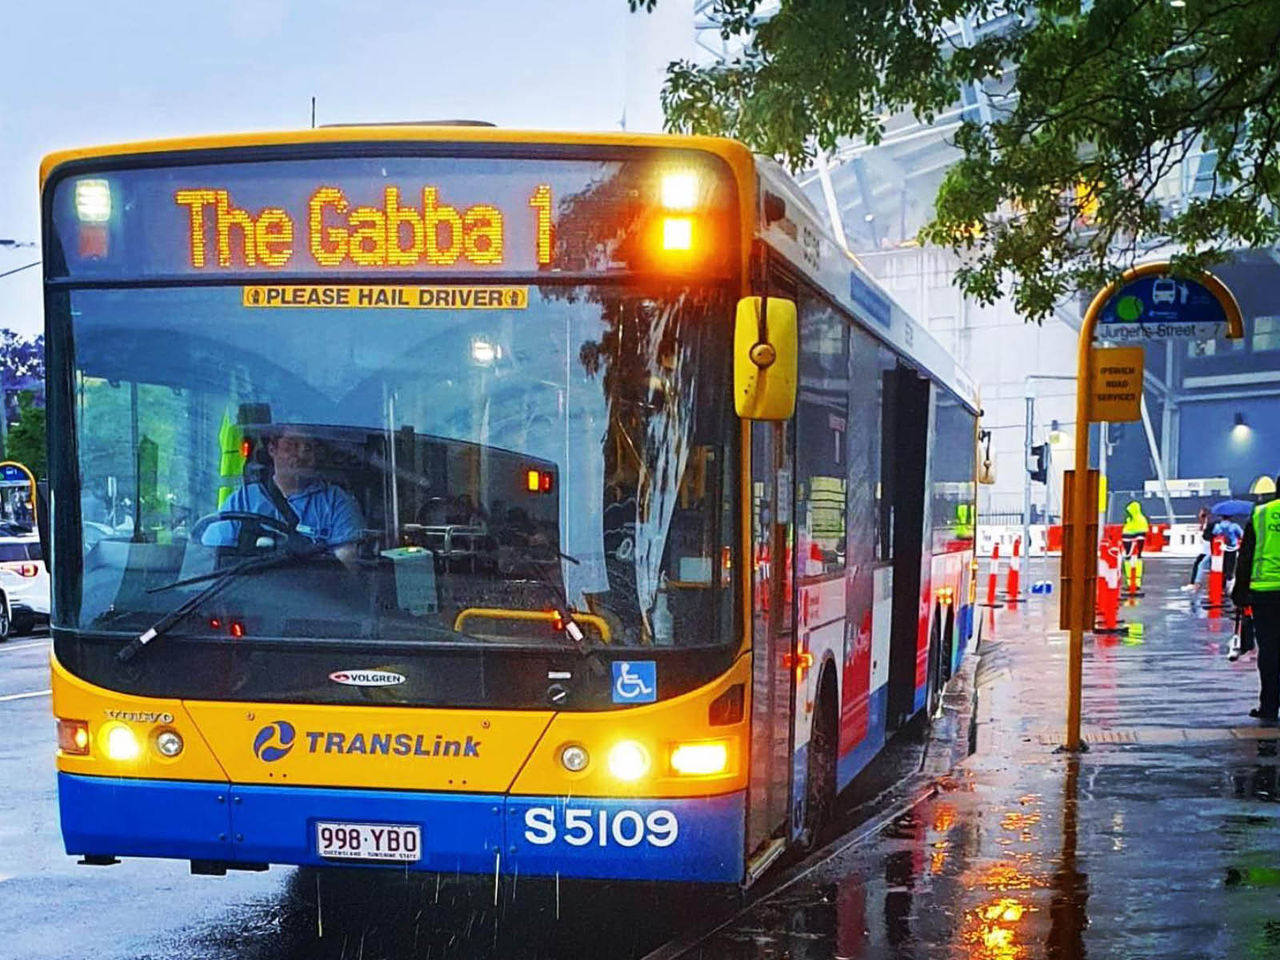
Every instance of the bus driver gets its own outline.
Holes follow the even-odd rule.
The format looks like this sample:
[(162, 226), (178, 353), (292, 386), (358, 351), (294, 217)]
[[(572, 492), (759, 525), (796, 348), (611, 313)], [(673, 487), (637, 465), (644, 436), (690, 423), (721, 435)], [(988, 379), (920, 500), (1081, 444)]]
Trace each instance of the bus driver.
[[(274, 482), (298, 518), (297, 531), (311, 540), (330, 546), (338, 559), (350, 569), (355, 564), (358, 542), (363, 529), (363, 519), (354, 497), (339, 486), (328, 483), (316, 475), (316, 446), (313, 439), (287, 427), (267, 440), (266, 451), (273, 464)], [(234, 491), (222, 507), (223, 512), (255, 513), (284, 520), (265, 488), (263, 482), (248, 483)]]

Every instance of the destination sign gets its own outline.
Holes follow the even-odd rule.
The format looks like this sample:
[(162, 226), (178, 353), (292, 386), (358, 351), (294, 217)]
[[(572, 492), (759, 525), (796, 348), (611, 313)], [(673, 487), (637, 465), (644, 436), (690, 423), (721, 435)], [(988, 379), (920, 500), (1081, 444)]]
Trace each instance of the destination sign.
[[(402, 195), (400, 187), (386, 186), (377, 205), (354, 206), (340, 187), (320, 186), (306, 199), (306, 215), (300, 222), (285, 207), (267, 207), (255, 213), (237, 206), (229, 190), (212, 187), (175, 190), (173, 201), (188, 212), (189, 267), (199, 270), (215, 266), (223, 268), (288, 267), (296, 256), (311, 257), (311, 266), (337, 268), (346, 265), (377, 267), (457, 266), (460, 262), (478, 267), (503, 265), (506, 230), (503, 211), (493, 204), (479, 203), (460, 209), (441, 200), (438, 186), (422, 186), (418, 205)], [(535, 186), (527, 202), (535, 211), (532, 221), (534, 260), (539, 267), (550, 264), (552, 188), (545, 183)]]
[(678, 208), (685, 239), (683, 267), (707, 271), (732, 269), (737, 263), (733, 243), (723, 231), (736, 217), (734, 190), (727, 168), (715, 157), (691, 151), (666, 151), (649, 159), (613, 160), (419, 156), (352, 157), (188, 165), (80, 173), (56, 181), (51, 202), (55, 246), (46, 264), (50, 276), (101, 278), (287, 276), (297, 278), (346, 275), (492, 276), (554, 272), (597, 273), (670, 268), (673, 260), (655, 261), (664, 244), (663, 176), (673, 170), (692, 178), (694, 206)]

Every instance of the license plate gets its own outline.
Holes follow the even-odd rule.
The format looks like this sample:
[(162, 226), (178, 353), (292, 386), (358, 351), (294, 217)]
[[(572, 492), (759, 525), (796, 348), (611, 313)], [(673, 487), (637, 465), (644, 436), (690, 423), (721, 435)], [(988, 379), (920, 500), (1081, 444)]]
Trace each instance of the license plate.
[(421, 827), (412, 825), (353, 823), (346, 822), (316, 822), (316, 842), (318, 856), (330, 859), (408, 862), (421, 860)]

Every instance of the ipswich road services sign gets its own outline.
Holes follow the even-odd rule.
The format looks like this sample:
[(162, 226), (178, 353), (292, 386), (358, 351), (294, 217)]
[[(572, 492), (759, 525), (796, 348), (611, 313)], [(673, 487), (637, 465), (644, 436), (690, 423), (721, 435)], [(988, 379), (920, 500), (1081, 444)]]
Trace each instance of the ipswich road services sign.
[(1127, 422), (1141, 419), (1141, 401), (1143, 386), (1144, 349), (1140, 347), (1119, 347), (1091, 351), (1092, 377), (1092, 393), (1090, 399), (1090, 422)]

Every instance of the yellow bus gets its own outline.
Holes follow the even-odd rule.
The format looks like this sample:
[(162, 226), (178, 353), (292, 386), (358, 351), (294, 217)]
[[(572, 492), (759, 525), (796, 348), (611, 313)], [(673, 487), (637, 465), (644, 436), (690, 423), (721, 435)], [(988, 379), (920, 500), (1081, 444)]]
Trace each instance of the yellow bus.
[(424, 124), (350, 127), (133, 144), (55, 153), (41, 167), (49, 385), (53, 667), (60, 811), (66, 851), (93, 865), (133, 856), (187, 859), (198, 874), (296, 864), (734, 884), (751, 881), (789, 845), (815, 843), (835, 799), (895, 731), (935, 703), (970, 634), (975, 392), (962, 371), (820, 227), (814, 211), (787, 175), (731, 140), (668, 136), (560, 134)]

